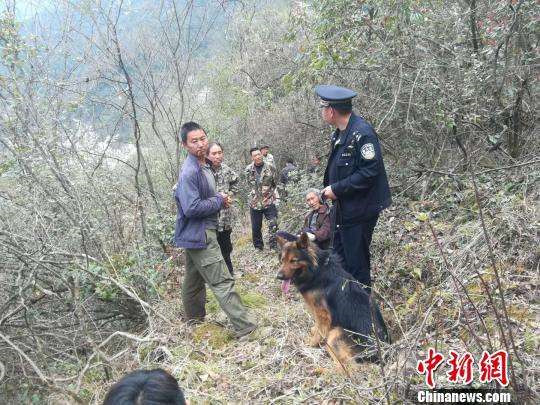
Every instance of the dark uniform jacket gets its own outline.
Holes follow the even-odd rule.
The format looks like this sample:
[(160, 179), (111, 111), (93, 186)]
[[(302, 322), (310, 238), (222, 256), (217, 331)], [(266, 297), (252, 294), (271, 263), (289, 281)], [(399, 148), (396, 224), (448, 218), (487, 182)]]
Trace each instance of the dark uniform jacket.
[(330, 185), (334, 193), (338, 197), (336, 223), (345, 225), (358, 223), (372, 218), (391, 204), (391, 196), (378, 138), (372, 126), (361, 117), (352, 113), (347, 128), (343, 131), (336, 129), (332, 135), (331, 142), (331, 151), (324, 177), (324, 187)]

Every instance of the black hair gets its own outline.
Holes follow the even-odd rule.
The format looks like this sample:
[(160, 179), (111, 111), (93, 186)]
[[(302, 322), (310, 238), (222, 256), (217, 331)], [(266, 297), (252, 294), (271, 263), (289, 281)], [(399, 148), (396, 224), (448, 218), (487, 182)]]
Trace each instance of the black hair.
[(294, 160), (291, 158), (287, 158), (286, 163), (294, 164)]
[(188, 142), (187, 141), (187, 136), (189, 132), (196, 130), (202, 130), (205, 132), (203, 128), (198, 124), (194, 122), (190, 121), (183, 124), (181, 128), (180, 133), (181, 141), (184, 143)]
[(103, 405), (185, 405), (186, 401), (176, 379), (163, 369), (155, 369), (153, 370), (137, 370), (125, 376), (119, 381), (111, 387), (105, 398)]
[(207, 150), (207, 154), (209, 153), (211, 148), (214, 146), (219, 146), (223, 153), (224, 149), (221, 143), (217, 141), (211, 141), (208, 145)]
[(343, 116), (343, 115), (347, 115), (351, 113), (352, 113), (352, 103), (339, 103), (341, 104), (331, 105), (329, 106), (334, 109), (337, 113)]
[(251, 155), (253, 151), (260, 151), (260, 148), (258, 147), (252, 147), (249, 151), (250, 155)]

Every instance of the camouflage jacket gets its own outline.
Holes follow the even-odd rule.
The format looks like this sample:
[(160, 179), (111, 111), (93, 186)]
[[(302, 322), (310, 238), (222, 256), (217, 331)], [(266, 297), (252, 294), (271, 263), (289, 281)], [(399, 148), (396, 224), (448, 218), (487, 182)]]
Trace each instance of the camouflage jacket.
[(277, 191), (278, 179), (278, 174), (276, 168), (271, 164), (264, 162), (260, 175), (258, 174), (253, 163), (248, 165), (245, 170), (245, 175), (248, 186), (249, 194), (249, 203), (251, 208), (256, 209), (263, 209), (276, 202), (278, 195)]
[[(239, 178), (235, 171), (224, 163), (222, 163), (219, 169), (213, 169), (214, 174), (216, 181), (216, 192), (220, 192), (225, 193), (233, 197), (239, 192)], [(232, 228), (233, 218), (233, 207), (222, 209), (219, 214), (218, 221), (218, 231), (228, 230)]]

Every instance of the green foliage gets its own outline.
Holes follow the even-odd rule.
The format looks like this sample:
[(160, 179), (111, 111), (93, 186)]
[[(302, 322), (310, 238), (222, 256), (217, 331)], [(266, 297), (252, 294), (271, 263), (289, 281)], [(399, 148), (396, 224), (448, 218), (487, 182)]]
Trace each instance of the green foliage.
[(150, 300), (158, 297), (161, 293), (161, 289), (160, 285), (163, 279), (163, 274), (157, 264), (150, 259), (146, 260), (135, 254), (129, 255), (112, 255), (103, 267), (94, 263), (90, 265), (89, 271), (97, 277), (90, 277), (82, 274), (82, 280), (83, 292), (86, 297), (95, 294), (102, 300), (112, 303), (121, 303), (127, 298), (125, 292), (118, 286), (121, 285), (128, 289), (133, 289), (143, 300)]
[[(504, 78), (495, 75), (499, 61), (493, 62), (492, 55), (506, 40), (505, 35), (511, 27), (514, 9), (502, 1), (491, 1), (487, 7), (476, 11), (477, 40), (480, 44), (481, 55), (474, 54), (471, 40), (469, 14), (466, 4), (446, 1), (366, 1), (361, 3), (351, 0), (305, 2), (295, 8), (286, 37), (299, 53), (295, 67), (283, 77), (282, 84), (287, 92), (309, 90), (319, 82), (333, 82), (361, 90), (366, 102), (360, 101), (360, 106), (369, 109), (371, 99), (379, 99), (385, 105), (370, 113), (375, 115), (374, 123), (389, 118), (387, 112), (392, 104), (395, 109), (392, 122), (387, 122), (388, 132), (398, 131), (403, 137), (403, 131), (410, 134), (409, 142), (399, 147), (424, 148), (433, 144), (429, 142), (414, 142), (435, 131), (451, 133), (454, 127), (476, 130), (493, 128), (494, 122), (499, 134), (509, 118), (505, 110), (514, 108), (521, 84), (509, 70), (504, 71)], [(532, 33), (531, 26), (524, 23), (519, 37), (525, 42), (510, 43), (514, 50), (511, 69), (516, 75), (530, 64), (531, 47)], [(519, 19), (530, 22), (532, 2), (526, 2), (519, 6)], [(403, 129), (403, 117), (407, 122)]]
[(23, 383), (19, 382), (14, 389), (13, 392), (10, 390), (9, 386), (2, 388), (7, 390), (1, 393), (7, 397), (5, 398), (17, 398), (17, 403), (33, 405), (40, 405), (44, 403), (47, 396), (47, 392), (38, 387), (34, 384)]
[(263, 308), (267, 306), (267, 298), (263, 295), (259, 293), (245, 289), (239, 289), (239, 294), (244, 305), (250, 308)]
[(304, 218), (309, 209), (305, 201), (305, 193), (308, 189), (313, 188), (322, 189), (320, 173), (309, 173), (304, 170), (299, 169), (291, 174), (291, 180), (284, 189), (284, 196), (282, 200), (280, 212), (280, 228), (287, 231), (294, 233), (299, 231), (303, 224)]
[[(248, 2), (214, 20), (223, 38), (221, 49), (214, 49), (203, 31), (180, 32), (169, 3), (157, 8), (150, 1), (142, 19), (128, 20), (129, 13), (120, 12), (116, 44), (107, 15), (87, 1), (73, 8), (70, 2), (58, 6), (62, 16), (69, 16), (52, 36), (36, 23), (30, 31), (8, 13), (0, 15), (0, 97), (4, 105), (0, 122), (0, 250), (5, 308), (2, 327), (57, 385), (72, 387), (93, 346), (116, 330), (140, 331), (141, 307), (125, 290), (132, 291), (151, 305), (178, 308), (178, 303), (163, 302), (163, 278), (180, 265), (163, 256), (162, 244), (169, 244), (173, 235), (176, 209), (170, 190), (186, 152), (175, 148), (180, 123), (193, 119), (202, 123), (211, 137), (224, 142), (227, 159), (240, 171), (248, 161), (245, 150), (263, 140), (271, 145), (279, 169), (285, 156), (293, 157), (301, 169), (281, 195), (280, 228), (297, 233), (307, 210), (304, 193), (310, 187), (321, 187), (322, 173), (309, 175), (302, 169), (314, 154), (324, 161), (331, 129), (321, 122), (312, 89), (315, 84), (334, 83), (359, 90), (354, 107), (375, 126), (381, 138), (395, 203), (380, 219), (372, 246), (377, 287), (385, 298), (390, 329), (419, 338), (422, 347), (429, 341), (416, 333), (469, 342), (473, 338), (461, 320), (480, 325), (469, 305), (456, 306), (459, 291), (448, 272), (456, 270), (493, 336), (498, 327), (487, 303), (484, 288), (474, 271), (478, 269), (493, 290), (495, 272), (484, 263), (488, 254), (478, 221), (479, 206), (454, 139), (454, 129), (470, 153), (469, 158), (476, 171), (519, 164), (518, 158), (537, 159), (536, 118), (538, 21), (535, 1), (486, 0), (475, 9), (477, 50), (474, 46), (469, 3), (446, 0), (311, 0), (300, 2)], [(536, 267), (535, 233), (536, 165), (478, 175), (479, 194), (501, 264), (512, 323), (524, 326), (517, 331), (519, 349), (531, 357), (539, 348), (530, 311), (517, 304), (530, 299), (527, 269)], [(307, 317), (292, 300), (285, 311), (288, 336), (280, 336), (283, 324), (272, 324), (278, 332), (259, 347), (256, 333), (248, 339), (248, 348), (264, 352), (269, 346), (281, 381), (300, 370), (290, 358), (278, 360), (273, 354), (297, 349), (296, 327), (302, 330)], [(278, 265), (275, 255), (260, 264), (267, 272), (247, 272), (239, 291), (245, 304), (271, 323), (275, 287), (263, 290)], [(176, 367), (188, 355), (194, 369), (178, 371), (203, 391), (226, 387), (211, 375), (222, 371), (207, 363), (216, 352), (192, 350), (190, 345), (179, 344), (172, 350)], [(49, 393), (16, 378), (34, 373), (13, 349), (0, 342), (20, 394), (15, 403), (50, 403)], [(325, 402), (298, 384), (291, 395), (286, 383), (269, 379), (251, 391), (288, 400), (293, 397)], [(192, 343), (220, 351), (231, 339), (222, 327), (205, 325), (195, 331)], [(235, 252), (251, 250), (249, 231), (239, 232)], [(82, 383), (96, 387), (102, 377), (100, 369), (91, 369)], [(139, 362), (151, 361), (152, 344), (139, 345)], [(258, 366), (254, 359), (242, 359), (233, 373)], [(213, 295), (208, 294), (207, 313), (221, 311)], [(119, 45), (130, 79), (123, 76), (115, 45)], [(434, 226), (449, 268), (432, 237), (428, 223)], [(156, 319), (144, 319), (144, 329), (155, 333)], [(236, 256), (240, 266), (263, 256)], [(83, 386), (80, 396), (95, 401), (94, 391)], [(345, 387), (334, 394), (357, 396), (359, 391)], [(326, 383), (343, 383), (333, 374), (320, 377)], [(88, 28), (95, 34), (90, 40), (80, 33)], [(25, 303), (24, 326), (17, 309)], [(248, 210), (240, 194), (239, 212)], [(130, 101), (127, 83), (132, 85), (134, 99)], [(178, 342), (190, 337), (183, 328)]]
[(4, 11), (0, 17), (0, 49), (2, 53), (2, 59), (4, 63), (12, 65), (18, 62), (20, 52), (26, 48), (19, 35), (20, 23), (17, 22), (12, 14)]
[(14, 159), (6, 159), (5, 161), (1, 162), (0, 163), (0, 177), (7, 173), (9, 173), (9, 171), (16, 167), (16, 163)]
[(193, 341), (200, 344), (204, 341), (206, 343), (210, 345), (213, 349), (217, 349), (221, 348), (225, 346), (231, 341), (232, 337), (227, 331), (227, 330), (215, 324), (207, 323), (203, 323), (195, 328), (193, 332)]
[(148, 236), (154, 240), (163, 242), (165, 244), (173, 244), (174, 233), (175, 229), (176, 219), (176, 215), (171, 213), (165, 216), (158, 214), (153, 214), (148, 217), (147, 227)]
[(538, 351), (539, 344), (539, 340), (538, 335), (527, 328), (524, 335), (524, 349), (527, 353), (532, 354), (533, 354)]
[(214, 295), (215, 294), (207, 294), (207, 301), (205, 305), (205, 309), (207, 313), (215, 313), (219, 311), (220, 309), (219, 303)]

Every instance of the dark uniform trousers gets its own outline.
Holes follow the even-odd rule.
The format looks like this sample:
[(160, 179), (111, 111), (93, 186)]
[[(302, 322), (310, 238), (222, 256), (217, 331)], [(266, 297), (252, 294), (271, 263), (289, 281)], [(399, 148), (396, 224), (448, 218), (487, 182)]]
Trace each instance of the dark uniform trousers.
[(226, 265), (231, 275), (233, 275), (233, 267), (231, 259), (231, 254), (233, 250), (231, 239), (231, 235), (232, 229), (225, 229), (225, 230), (217, 232), (217, 240), (220, 247), (221, 252)]
[(275, 235), (277, 231), (278, 224), (277, 223), (277, 210), (275, 204), (272, 204), (261, 210), (250, 208), (250, 212), (252, 229), (253, 246), (258, 249), (263, 249), (264, 245), (262, 235), (262, 220), (264, 216), (268, 222), (269, 232), (269, 244), (270, 248), (276, 248), (276, 239)]
[(337, 224), (334, 233), (333, 248), (334, 252), (344, 259), (345, 270), (363, 285), (367, 292), (369, 293), (371, 289), (370, 258), (370, 251), (369, 249), (372, 239), (373, 232), (379, 216), (378, 214), (370, 219), (359, 223), (345, 226)]

